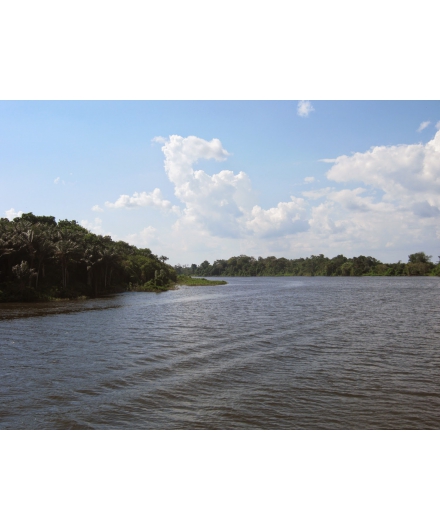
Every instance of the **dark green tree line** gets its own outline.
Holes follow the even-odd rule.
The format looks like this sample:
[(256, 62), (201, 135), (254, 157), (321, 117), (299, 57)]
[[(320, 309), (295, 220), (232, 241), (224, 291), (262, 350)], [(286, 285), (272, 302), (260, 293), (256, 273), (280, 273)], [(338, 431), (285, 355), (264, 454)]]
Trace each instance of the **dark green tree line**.
[(10, 221), (4, 218), (0, 219), (0, 301), (29, 300), (84, 296), (92, 296), (125, 290), (161, 290), (177, 279), (174, 269), (164, 262), (168, 259), (164, 256), (158, 257), (147, 248), (141, 249), (121, 241), (114, 241), (108, 236), (96, 235), (79, 225), (76, 221), (64, 220), (57, 221), (51, 216), (36, 216), (32, 212)]
[(340, 254), (333, 258), (326, 257), (322, 254), (311, 256), (307, 258), (289, 259), (272, 256), (255, 258), (250, 256), (243, 255), (232, 257), (227, 260), (216, 260), (211, 264), (206, 260), (199, 265), (175, 265), (176, 273), (198, 276), (328, 276), (361, 276), (365, 275), (396, 276), (408, 276), (433, 274), (440, 275), (440, 264), (434, 265), (430, 257), (423, 252), (417, 252), (408, 256), (408, 263), (383, 263), (373, 257), (360, 255), (356, 257), (348, 258)]

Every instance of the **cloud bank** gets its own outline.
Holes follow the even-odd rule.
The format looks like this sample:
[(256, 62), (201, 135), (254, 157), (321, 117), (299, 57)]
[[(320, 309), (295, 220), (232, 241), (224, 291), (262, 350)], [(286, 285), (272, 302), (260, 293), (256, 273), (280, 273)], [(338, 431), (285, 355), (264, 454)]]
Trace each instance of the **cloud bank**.
[[(154, 208), (164, 213), (172, 212), (177, 216), (172, 229), (177, 244), (189, 251), (202, 241), (217, 248), (229, 242), (229, 247), (260, 253), (270, 251), (293, 255), (321, 252), (344, 252), (351, 255), (357, 252), (375, 254), (375, 249), (402, 248), (411, 244), (416, 250), (440, 238), (440, 131), (426, 144), (376, 146), (366, 151), (324, 160), (332, 165), (326, 174), (327, 186), (316, 188), (316, 179), (308, 176), (304, 183), (312, 188), (297, 196), (292, 196), (267, 209), (258, 205), (250, 178), (246, 173), (223, 169), (211, 175), (196, 167), (199, 161), (212, 159), (223, 163), (229, 155), (217, 138), (209, 141), (193, 136), (185, 137), (173, 135), (167, 139), (161, 138), (165, 171), (174, 188), (174, 198), (181, 204), (177, 205), (163, 197), (159, 187), (152, 191), (120, 196), (114, 203), (106, 202), (108, 209), (143, 207)], [(151, 225), (144, 234), (132, 237), (137, 240), (151, 241), (157, 234)]]
[(283, 233), (294, 232), (304, 229), (303, 216), (305, 210), (302, 198), (291, 197), (290, 202), (281, 202), (275, 207), (265, 210), (255, 204), (256, 196), (248, 176), (243, 171), (236, 174), (229, 170), (223, 170), (211, 176), (202, 170), (194, 170), (194, 164), (201, 159), (224, 160), (229, 154), (222, 146), (220, 140), (214, 139), (209, 142), (193, 136), (185, 138), (175, 135), (168, 139), (162, 148), (165, 158), (165, 170), (169, 179), (174, 185), (175, 196), (184, 204), (183, 212), (176, 224), (176, 228), (191, 227), (214, 236), (234, 238), (242, 238), (253, 235), (265, 237)]
[[(386, 246), (403, 245), (412, 241), (417, 246), (440, 237), (439, 215), (440, 201), (440, 132), (433, 139), (425, 144), (386, 146), (377, 146), (363, 153), (355, 153), (350, 156), (343, 155), (335, 159), (332, 166), (326, 175), (328, 180), (344, 186), (362, 184), (364, 187), (346, 188), (341, 190), (327, 189), (323, 195), (324, 200), (319, 208), (327, 223), (327, 233), (330, 237), (335, 228), (345, 235), (346, 243), (358, 246), (360, 241), (368, 248), (382, 248)], [(310, 221), (312, 228), (316, 222), (313, 215)], [(334, 222), (332, 230), (330, 221)]]

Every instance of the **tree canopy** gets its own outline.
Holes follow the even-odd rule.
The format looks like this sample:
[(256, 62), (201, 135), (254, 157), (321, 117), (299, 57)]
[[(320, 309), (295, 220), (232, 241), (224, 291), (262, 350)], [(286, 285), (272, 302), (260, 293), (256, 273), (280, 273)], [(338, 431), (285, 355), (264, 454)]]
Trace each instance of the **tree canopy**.
[(383, 263), (373, 257), (360, 255), (356, 257), (348, 258), (340, 254), (332, 258), (325, 257), (323, 254), (315, 255), (305, 258), (289, 259), (272, 256), (255, 258), (251, 256), (241, 255), (232, 257), (227, 260), (223, 259), (215, 260), (212, 264), (205, 260), (199, 265), (179, 265), (175, 267), (177, 274), (190, 274), (198, 276), (281, 276), (285, 275), (294, 276), (347, 276), (380, 275), (392, 276), (413, 275), (440, 274), (440, 265), (435, 266), (430, 260), (432, 256), (428, 256), (423, 252), (418, 252), (409, 256), (408, 263)]
[(135, 290), (162, 290), (177, 279), (175, 270), (165, 263), (166, 256), (157, 257), (149, 248), (140, 249), (123, 241), (113, 241), (111, 237), (94, 234), (80, 225), (74, 220), (61, 220), (57, 222), (53, 216), (37, 216), (30, 212), (10, 221), (4, 218), (0, 219), (0, 301), (31, 300), (84, 296), (93, 296), (130, 289)]

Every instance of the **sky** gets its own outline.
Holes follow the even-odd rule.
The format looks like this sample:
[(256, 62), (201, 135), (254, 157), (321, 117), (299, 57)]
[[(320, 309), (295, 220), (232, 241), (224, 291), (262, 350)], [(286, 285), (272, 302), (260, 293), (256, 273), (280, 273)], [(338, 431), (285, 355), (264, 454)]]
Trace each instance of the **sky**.
[(434, 101), (294, 101), (0, 101), (0, 215), (11, 219), (22, 212), (76, 220), (90, 230), (168, 256), (171, 264), (188, 264), (227, 258), (240, 254), (294, 258), (316, 255), (371, 255), (383, 261), (407, 261), (408, 254), (422, 250), (436, 258), (440, 252), (440, 102)]

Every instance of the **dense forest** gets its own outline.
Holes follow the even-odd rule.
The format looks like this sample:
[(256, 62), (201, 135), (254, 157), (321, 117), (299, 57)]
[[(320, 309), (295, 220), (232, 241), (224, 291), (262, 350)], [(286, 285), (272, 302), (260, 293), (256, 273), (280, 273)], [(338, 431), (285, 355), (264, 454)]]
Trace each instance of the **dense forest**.
[(165, 255), (158, 257), (147, 248), (140, 249), (123, 241), (114, 241), (108, 236), (95, 235), (74, 221), (64, 220), (56, 221), (54, 216), (37, 216), (32, 213), (27, 213), (10, 221), (4, 218), (0, 219), (0, 301), (18, 301), (49, 300), (59, 298), (76, 298), (82, 296), (90, 297), (129, 290), (161, 291), (169, 288), (177, 279), (175, 269), (165, 263), (168, 259)]
[(440, 275), (440, 264), (434, 265), (430, 257), (423, 252), (417, 252), (408, 256), (408, 263), (382, 263), (378, 260), (369, 256), (361, 256), (350, 258), (340, 255), (333, 258), (327, 258), (322, 254), (305, 258), (294, 259), (278, 258), (271, 256), (264, 258), (260, 257), (256, 258), (244, 255), (233, 257), (227, 260), (216, 260), (211, 264), (206, 260), (199, 265), (178, 265), (174, 267), (178, 274), (183, 274), (199, 276), (327, 276), (360, 276), (364, 275), (387, 276)]

